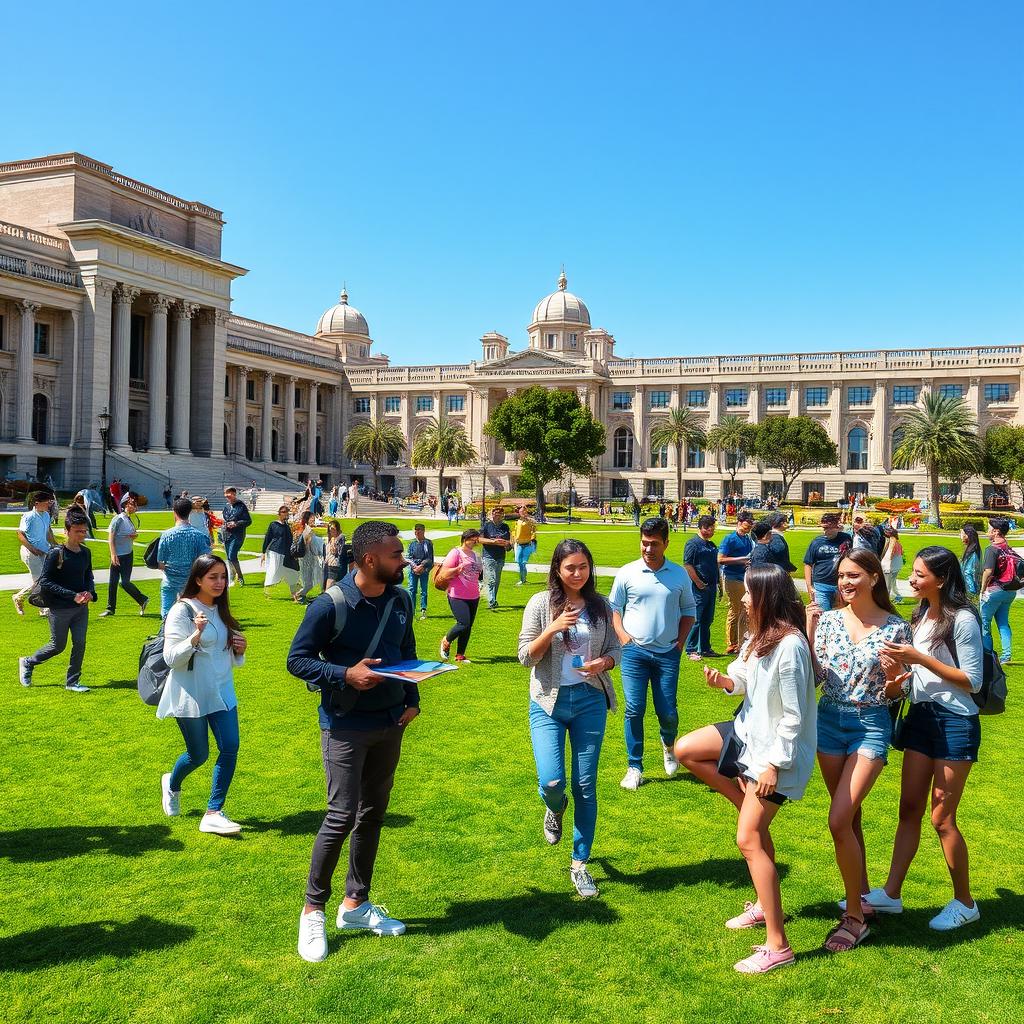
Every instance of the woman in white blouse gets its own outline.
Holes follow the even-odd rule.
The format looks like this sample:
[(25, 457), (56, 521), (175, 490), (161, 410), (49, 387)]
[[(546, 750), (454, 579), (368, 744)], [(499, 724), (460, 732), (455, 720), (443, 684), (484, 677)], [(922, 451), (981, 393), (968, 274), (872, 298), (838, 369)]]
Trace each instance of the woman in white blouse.
[(945, 932), (979, 920), (981, 914), (971, 894), (967, 845), (955, 818), (971, 767), (978, 758), (981, 730), (974, 695), (982, 688), (984, 665), (980, 623), (970, 598), (957, 557), (943, 546), (924, 547), (915, 558), (909, 584), (919, 603), (912, 616), (913, 645), (885, 644), (882, 657), (910, 668), (890, 685), (888, 696), (899, 696), (901, 687), (907, 691), (911, 702), (899, 736), (904, 750), (899, 818), (888, 879), (883, 887), (872, 889), (865, 898), (877, 912), (902, 913), (901, 889), (919, 847), (922, 819), (931, 797), (931, 821), (939, 838), (953, 885), (954, 897), (930, 923), (930, 928)]
[(209, 732), (213, 733), (218, 749), (208, 808), (199, 825), (200, 831), (225, 835), (237, 834), (242, 828), (222, 813), (236, 763), (239, 743), (237, 704), (233, 683), (233, 668), (244, 663), (246, 640), (229, 608), (227, 564), (218, 556), (203, 554), (194, 561), (188, 580), (165, 620), (163, 657), (170, 669), (157, 709), (158, 719), (173, 717), (177, 722), (187, 746), (170, 772), (162, 776), (162, 804), (167, 816), (179, 815), (181, 781), (207, 760), (209, 753)]
[(782, 568), (771, 564), (753, 567), (746, 572), (743, 602), (750, 623), (749, 636), (736, 660), (729, 665), (727, 677), (711, 667), (704, 667), (708, 685), (745, 697), (734, 726), (739, 747), (734, 768), (743, 792), (737, 829), (737, 845), (745, 857), (758, 900), (726, 924), (735, 929), (765, 925), (765, 943), (753, 947), (753, 954), (735, 964), (736, 971), (749, 974), (763, 973), (796, 961), (784, 930), (780, 885), (769, 827), (786, 799), (801, 799), (812, 774), (816, 749), (816, 710), (814, 668), (805, 631), (805, 611), (791, 578)]

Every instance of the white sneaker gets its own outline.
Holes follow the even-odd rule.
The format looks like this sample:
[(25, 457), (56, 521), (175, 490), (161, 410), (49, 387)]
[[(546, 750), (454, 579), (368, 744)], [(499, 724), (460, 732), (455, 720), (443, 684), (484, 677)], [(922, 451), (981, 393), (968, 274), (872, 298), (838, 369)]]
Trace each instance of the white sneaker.
[(964, 925), (978, 921), (980, 917), (980, 910), (976, 902), (974, 907), (969, 908), (956, 899), (952, 899), (928, 924), (931, 929), (939, 931), (948, 931), (956, 929)]
[(22, 686), (27, 687), (31, 686), (32, 682), (32, 667), (28, 662), (28, 657), (19, 658), (19, 680)]
[[(875, 887), (868, 893), (861, 896), (862, 904), (866, 904), (870, 909), (877, 913), (888, 914), (901, 914), (903, 910), (902, 899), (889, 897), (883, 887)], [(843, 899), (838, 901), (838, 907), (845, 912), (847, 900)]]
[(180, 813), (180, 791), (173, 791), (170, 787), (171, 773), (164, 773), (161, 781), (162, 797), (162, 805), (165, 815), (170, 816), (178, 816)]
[(338, 928), (343, 930), (356, 929), (366, 929), (379, 936), (399, 936), (407, 930), (404, 923), (389, 916), (386, 907), (374, 905), (368, 900), (354, 910), (346, 910), (343, 903), (339, 908), (337, 922)]
[(321, 962), (328, 956), (328, 948), (326, 936), (326, 920), (324, 911), (312, 911), (308, 913), (303, 912), (300, 916), (298, 943), (297, 947), (299, 955), (308, 962)]
[(637, 790), (643, 783), (644, 779), (642, 771), (635, 767), (629, 766), (623, 778), (620, 783), (621, 788), (629, 790)]
[(570, 866), (570, 873), (571, 879), (580, 897), (585, 899), (597, 896), (599, 891), (593, 878), (588, 869), (586, 863), (576, 867)]
[(201, 820), (199, 826), (201, 832), (223, 835), (235, 835), (241, 832), (242, 826), (232, 821), (225, 816), (222, 811), (207, 811)]
[(90, 692), (90, 688), (80, 683), (65, 684), (65, 690), (69, 692), (78, 693), (86, 693)]
[(668, 777), (674, 776), (677, 772), (679, 768), (678, 762), (674, 754), (672, 747), (663, 745), (663, 759), (665, 772)]

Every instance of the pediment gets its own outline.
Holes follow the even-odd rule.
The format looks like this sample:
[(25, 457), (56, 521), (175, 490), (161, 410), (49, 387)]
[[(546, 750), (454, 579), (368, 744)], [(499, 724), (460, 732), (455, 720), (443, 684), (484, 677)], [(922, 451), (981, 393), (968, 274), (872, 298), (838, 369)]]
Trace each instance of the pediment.
[(578, 368), (580, 364), (578, 360), (573, 360), (550, 353), (527, 349), (518, 353), (514, 353), (502, 359), (492, 361), (482, 365), (478, 365), (478, 373), (492, 373), (507, 369), (544, 369), (561, 370), (569, 367)]

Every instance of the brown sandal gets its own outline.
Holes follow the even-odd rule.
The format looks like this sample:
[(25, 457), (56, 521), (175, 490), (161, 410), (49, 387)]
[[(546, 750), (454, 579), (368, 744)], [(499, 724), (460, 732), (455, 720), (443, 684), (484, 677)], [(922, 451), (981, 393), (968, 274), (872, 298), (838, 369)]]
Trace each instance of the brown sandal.
[(843, 915), (839, 923), (829, 934), (824, 943), (824, 948), (831, 953), (848, 952), (860, 944), (870, 933), (870, 929), (865, 921), (860, 921), (849, 915)]

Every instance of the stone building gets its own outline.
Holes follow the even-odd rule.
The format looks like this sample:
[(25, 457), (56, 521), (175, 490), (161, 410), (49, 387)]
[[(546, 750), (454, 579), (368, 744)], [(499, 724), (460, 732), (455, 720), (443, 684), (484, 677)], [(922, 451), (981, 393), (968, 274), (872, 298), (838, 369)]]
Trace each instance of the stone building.
[[(91, 158), (73, 153), (0, 164), (0, 472), (51, 478), (66, 487), (100, 480), (105, 442), (107, 474), (125, 477), (139, 490), (155, 497), (168, 481), (195, 491), (231, 480), (280, 488), (318, 473), (329, 483), (368, 478), (369, 467), (347, 463), (342, 440), (359, 421), (389, 419), (411, 440), (429, 419), (443, 414), (463, 423), (482, 456), (478, 466), (450, 472), (451, 483), (465, 494), (478, 494), (485, 472), (489, 488), (513, 489), (519, 475), (518, 459), (481, 433), (492, 408), (518, 389), (535, 385), (572, 390), (607, 428), (608, 445), (589, 479), (574, 481), (580, 496), (675, 495), (675, 451), (651, 447), (651, 430), (670, 409), (689, 406), (709, 428), (728, 412), (758, 422), (768, 416), (805, 414), (821, 421), (840, 448), (840, 465), (805, 475), (796, 488), (832, 499), (854, 491), (923, 498), (924, 473), (891, 468), (904, 417), (930, 389), (964, 397), (983, 430), (994, 423), (1020, 422), (1021, 346), (747, 355), (686, 355), (640, 359), (617, 358), (614, 336), (593, 324), (587, 304), (568, 290), (566, 276), (533, 308), (525, 348), (515, 352), (504, 334), (484, 333), (478, 360), (396, 367), (375, 351), (367, 319), (341, 294), (308, 335), (236, 316), (231, 309), (231, 284), (247, 270), (221, 260), (222, 213), (138, 182)], [(718, 497), (729, 482), (723, 457), (695, 449), (684, 454), (683, 489), (690, 496)], [(436, 473), (411, 468), (406, 457), (381, 472), (383, 489), (436, 491)], [(735, 479), (746, 495), (780, 489), (780, 475), (750, 463), (739, 468)], [(980, 500), (984, 487), (978, 480), (967, 483), (964, 496)]]

